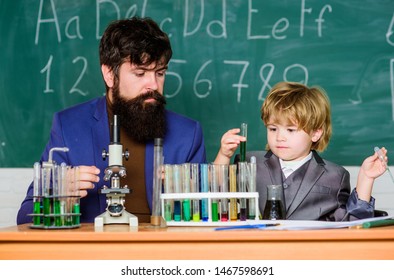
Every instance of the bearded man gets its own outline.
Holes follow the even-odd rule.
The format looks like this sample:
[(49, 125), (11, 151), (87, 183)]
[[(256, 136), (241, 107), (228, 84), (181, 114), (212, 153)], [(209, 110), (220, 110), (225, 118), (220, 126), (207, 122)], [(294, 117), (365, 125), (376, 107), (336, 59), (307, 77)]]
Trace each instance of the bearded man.
[[(79, 166), (79, 175), (81, 223), (90, 223), (107, 209), (106, 195), (99, 191), (109, 183), (103, 180), (104, 172), (109, 162), (102, 159), (102, 150), (110, 145), (110, 132), (113, 115), (119, 115), (121, 143), (130, 153), (129, 159), (123, 162), (127, 172), (126, 178), (122, 178), (122, 185), (127, 185), (133, 192), (125, 196), (125, 209), (138, 217), (138, 222), (149, 222), (151, 213), (153, 188), (153, 143), (155, 138), (162, 138), (164, 162), (168, 164), (193, 163), (206, 163), (206, 153), (201, 125), (196, 121), (165, 109), (166, 101), (163, 94), (165, 75), (172, 53), (171, 45), (168, 37), (152, 19), (133, 17), (135, 18), (114, 21), (106, 29), (101, 39), (99, 48), (101, 69), (106, 88), (106, 95), (55, 113), (49, 140), (41, 157), (41, 162), (48, 161), (50, 150), (54, 147), (69, 147), (69, 153), (53, 153), (53, 160), (59, 164), (63, 162), (70, 166)], [(17, 224), (30, 223), (33, 219), (28, 215), (33, 213), (33, 182), (27, 190), (27, 195), (22, 203), (17, 216)]]

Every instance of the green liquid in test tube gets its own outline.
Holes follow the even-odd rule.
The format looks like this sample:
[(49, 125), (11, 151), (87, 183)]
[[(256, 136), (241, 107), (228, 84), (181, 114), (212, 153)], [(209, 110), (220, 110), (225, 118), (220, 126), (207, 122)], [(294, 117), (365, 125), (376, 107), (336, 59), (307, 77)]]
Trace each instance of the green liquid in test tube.
[(41, 171), (42, 172), (41, 176), (42, 180), (42, 185), (43, 205), (43, 222), (44, 226), (49, 226), (51, 225), (51, 221), (50, 214), (51, 210), (50, 191), (51, 170), (51, 168), (47, 167), (43, 167)]
[[(40, 201), (36, 200), (35, 202), (34, 200), (33, 209), (33, 213), (37, 215), (39, 215), (41, 212), (41, 205)], [(33, 224), (36, 225), (40, 225), (41, 223), (41, 221), (40, 216), (34, 216), (33, 219)]]
[[(190, 165), (189, 163), (185, 163), (182, 165), (183, 171), (183, 193), (190, 193), (190, 178), (191, 180), (190, 173)], [(183, 201), (183, 220), (186, 221), (190, 221), (191, 217), (191, 209), (190, 200), (189, 198), (185, 198)]]
[[(199, 165), (200, 164), (195, 163), (191, 164), (191, 192), (194, 193), (198, 193), (199, 191)], [(192, 200), (192, 218), (194, 222), (199, 222), (200, 220), (200, 201), (196, 199)]]
[(55, 226), (59, 227), (62, 226), (61, 216), (59, 215), (61, 215), (61, 211), (60, 200), (58, 199), (54, 199), (54, 206), (53, 206), (55, 217)]
[(74, 205), (73, 207), (74, 199), (73, 195), (74, 193), (73, 184), (71, 177), (74, 175), (68, 166), (63, 162), (58, 169), (60, 169), (58, 178), (58, 187), (59, 189), (57, 197), (59, 198), (60, 204), (60, 209), (61, 221), (62, 225), (66, 226), (70, 226), (73, 224), (73, 220), (74, 216), (73, 217)]
[[(165, 172), (164, 183), (164, 193), (172, 193), (173, 191), (173, 169), (172, 165), (168, 164), (165, 164), (164, 167)], [(164, 203), (164, 217), (166, 221), (171, 221), (172, 219), (172, 205), (170, 200), (165, 200)]]
[(62, 170), (62, 166), (64, 166), (64, 163), (61, 164), (63, 165), (59, 167), (59, 166), (55, 164), (53, 168), (53, 185), (53, 211), (55, 222), (55, 226), (58, 227), (62, 226), (61, 215), (61, 210), (60, 201), (62, 186), (63, 180), (62, 175), (63, 177)]
[(50, 198), (48, 197), (44, 197), (43, 200), (43, 212), (44, 216), (43, 220), (44, 226), (51, 226), (51, 219), (49, 215), (50, 215), (51, 205)]
[(218, 200), (212, 200), (212, 206), (211, 204), (212, 210), (211, 208), (212, 212), (212, 221), (216, 222), (217, 221), (219, 220), (218, 215)]
[(53, 206), (55, 217), (55, 226), (59, 227), (63, 225), (65, 220), (68, 218), (64, 216), (65, 214), (65, 199), (64, 193), (67, 187), (66, 184), (67, 169), (67, 165), (63, 162), (60, 166), (55, 165), (54, 170), (55, 173), (56, 171), (56, 176), (52, 177), (57, 179), (57, 184), (54, 184), (53, 194), (54, 200), (54, 206)]
[(72, 221), (73, 225), (80, 225), (80, 184), (79, 186), (80, 178), (80, 173), (78, 165), (77, 167), (74, 167), (73, 174), (73, 176), (74, 178), (72, 183), (68, 182), (70, 183), (73, 189), (72, 195), (76, 196), (75, 197), (73, 205), (73, 217)]
[[(246, 160), (246, 145), (247, 141), (245, 141), (240, 143), (240, 160), (241, 162), (245, 162)], [(246, 123), (242, 123), (241, 126), (241, 130), (240, 135), (246, 137), (247, 139), (247, 125)]]
[(33, 216), (33, 224), (35, 225), (39, 225), (41, 224), (41, 220), (40, 216), (41, 212), (41, 204), (40, 200), (41, 194), (41, 180), (40, 182), (41, 174), (41, 167), (40, 163), (36, 162), (34, 165), (34, 171), (33, 192), (33, 197), (34, 195), (33, 202), (33, 214), (35, 214), (35, 216)]
[(73, 205), (73, 213), (77, 215), (73, 215), (73, 225), (80, 225), (80, 215), (79, 217), (80, 211), (80, 204), (78, 203), (77, 205), (77, 203)]
[[(210, 164), (210, 186), (211, 192), (217, 193), (218, 191), (219, 193), (218, 178), (218, 165), (212, 164)], [(218, 200), (216, 199), (212, 199), (211, 201), (212, 221), (218, 221), (219, 219), (218, 204)]]

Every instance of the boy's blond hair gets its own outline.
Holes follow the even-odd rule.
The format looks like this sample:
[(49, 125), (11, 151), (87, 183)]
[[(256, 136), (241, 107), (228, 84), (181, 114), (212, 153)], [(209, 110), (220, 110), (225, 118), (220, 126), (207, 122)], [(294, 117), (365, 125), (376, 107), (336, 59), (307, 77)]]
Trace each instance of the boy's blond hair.
[[(293, 82), (280, 82), (273, 87), (267, 96), (261, 108), (261, 118), (266, 127), (270, 120), (284, 124), (293, 124), (298, 126), (298, 128), (303, 130), (308, 134), (322, 128), (322, 137), (316, 142), (312, 143), (311, 149), (321, 152), (325, 150), (329, 142), (332, 133), (331, 112), (329, 98), (323, 89), (319, 87), (308, 87), (302, 84)], [(269, 148), (267, 143), (267, 150)]]

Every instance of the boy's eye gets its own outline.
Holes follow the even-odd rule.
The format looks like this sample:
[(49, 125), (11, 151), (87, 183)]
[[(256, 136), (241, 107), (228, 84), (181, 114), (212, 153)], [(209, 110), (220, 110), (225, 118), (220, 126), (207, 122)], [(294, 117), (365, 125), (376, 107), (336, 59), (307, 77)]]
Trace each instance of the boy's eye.
[(276, 128), (272, 127), (270, 127), (269, 130), (270, 131), (274, 132), (275, 130), (276, 132)]
[(299, 129), (295, 128), (288, 128), (287, 130), (288, 132), (293, 133), (297, 131)]
[(135, 72), (135, 74), (137, 77), (141, 77), (145, 75), (143, 74), (146, 72)]

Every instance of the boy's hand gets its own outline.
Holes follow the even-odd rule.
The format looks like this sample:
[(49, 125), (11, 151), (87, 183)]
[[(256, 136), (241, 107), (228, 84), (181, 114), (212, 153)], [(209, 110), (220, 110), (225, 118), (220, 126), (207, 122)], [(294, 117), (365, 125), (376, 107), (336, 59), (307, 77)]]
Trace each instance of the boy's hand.
[(221, 146), (216, 158), (214, 162), (216, 164), (229, 164), (231, 158), (234, 154), (240, 143), (246, 141), (246, 137), (238, 135), (241, 129), (237, 128), (236, 128), (228, 130), (222, 137), (221, 140)]

